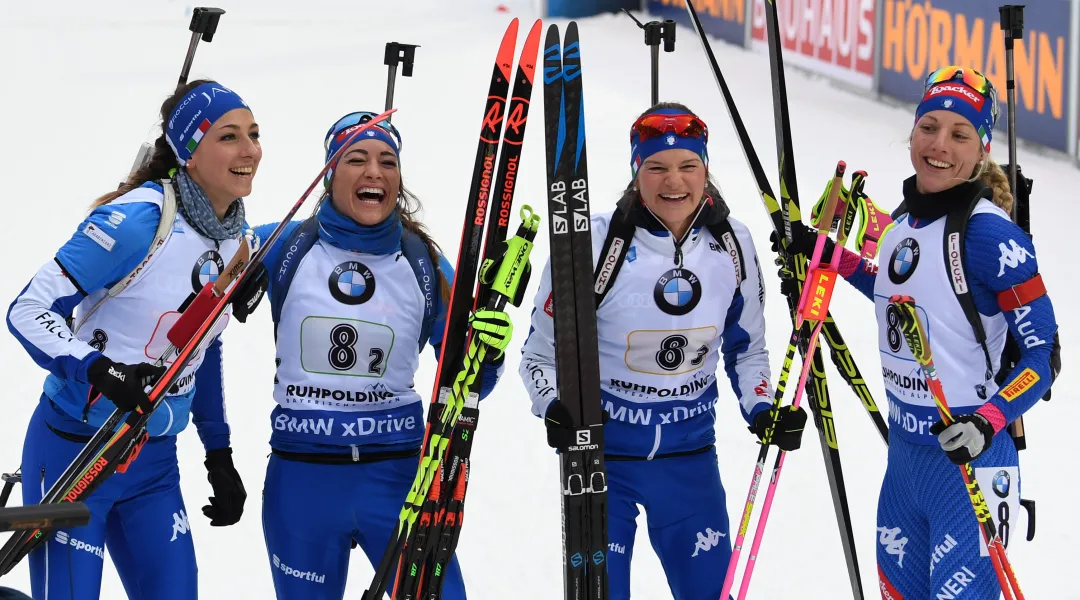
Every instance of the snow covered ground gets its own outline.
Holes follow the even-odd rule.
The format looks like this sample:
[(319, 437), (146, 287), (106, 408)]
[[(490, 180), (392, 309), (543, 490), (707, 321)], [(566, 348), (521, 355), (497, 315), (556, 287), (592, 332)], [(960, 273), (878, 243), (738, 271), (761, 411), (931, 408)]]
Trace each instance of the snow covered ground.
[[(537, 13), (531, 0), (508, 0), (509, 12), (496, 12), (494, 0), (305, 1), (229, 0), (215, 41), (199, 48), (192, 75), (214, 77), (245, 96), (262, 128), (265, 155), (247, 209), (252, 224), (278, 220), (321, 168), (323, 132), (340, 116), (357, 109), (382, 109), (386, 77), (381, 55), (387, 40), (419, 44), (414, 78), (398, 80), (395, 124), (403, 131), (403, 178), (425, 203), (425, 219), (449, 254), (456, 250), (490, 67), (501, 35), (512, 15), (523, 19), (519, 46)], [(0, 46), (4, 83), (0, 109), (5, 124), (0, 156), (0, 182), (11, 219), (1, 234), (10, 252), (0, 291), (5, 306), (70, 235), (93, 198), (115, 187), (155, 122), (155, 110), (175, 82), (186, 45), (189, 4), (170, 0), (118, 0), (104, 4), (66, 0), (44, 3), (0, 2)], [(556, 462), (516, 374), (517, 351), (528, 330), (528, 308), (515, 311), (517, 329), (504, 380), (483, 407), (460, 555), (471, 598), (560, 598), (560, 525)], [(1080, 172), (1068, 159), (1020, 150), (1020, 163), (1035, 182), (1032, 221), (1042, 272), (1057, 306), (1066, 364), (1050, 404), (1039, 404), (1027, 418), (1030, 449), (1022, 453), (1024, 497), (1038, 500), (1039, 530), (1034, 543), (1014, 534), (1010, 555), (1029, 599), (1080, 598), (1073, 576), (1080, 535), (1071, 524), (1080, 491), (1070, 460), (1077, 458), (1074, 429), (1080, 418), (1071, 365), (1078, 321), (1067, 300), (1077, 287), (1067, 269), (1074, 247), (1073, 193), (1080, 188)], [(260, 491), (269, 449), (273, 346), (269, 312), (263, 309), (245, 326), (234, 325), (225, 333), (226, 387), (237, 465), (247, 484), (250, 499), (243, 520), (232, 528), (210, 528), (199, 510), (209, 492), (198, 438), (193, 431), (180, 436), (181, 468), (205, 598), (271, 598), (274, 594), (260, 526)], [(906, 142), (913, 114), (837, 88), (793, 69), (788, 74), (795, 153), (803, 200), (815, 199), (839, 158), (869, 173), (867, 191), (889, 209), (899, 201), (900, 182), (911, 173)], [(841, 599), (850, 595), (820, 450), (811, 433), (803, 449), (788, 458), (752, 587), (754, 598)], [(624, 16), (609, 15), (580, 21), (593, 210), (610, 210), (629, 176), (627, 129), (649, 101), (648, 51), (637, 28)], [(677, 52), (661, 56), (661, 98), (685, 102), (711, 124), (711, 166), (736, 217), (749, 225), (766, 257), (769, 225), (700, 46), (689, 29), (680, 29)], [(885, 464), (885, 449), (855, 397), (830, 370), (836, 421), (867, 597), (876, 597), (876, 496)], [(768, 57), (718, 42), (713, 46), (770, 176), (775, 157)], [(0, 468), (17, 468), (25, 427), (40, 393), (43, 374), (11, 336), (0, 336), (0, 377), (5, 389), (0, 432)], [(757, 448), (730, 395), (717, 406), (720, 463), (734, 521), (741, 508)], [(871, 303), (842, 285), (832, 308), (879, 404), (884, 405)], [(544, 213), (542, 110), (534, 110), (519, 176), (518, 201), (531, 203)], [(642, 599), (671, 597), (642, 528), (634, 560), (633, 595)], [(769, 343), (778, 370), (789, 327), (775, 274), (767, 267)], [(373, 572), (362, 554), (353, 555), (348, 597), (358, 597)], [(119, 580), (107, 565), (102, 598), (124, 597)], [(429, 353), (416, 380), (420, 390), (430, 390), (435, 361)], [(25, 563), (0, 584), (29, 589)], [(993, 153), (1004, 163), (1008, 146), (1000, 133)], [(538, 243), (537, 264), (547, 255), (545, 234)]]

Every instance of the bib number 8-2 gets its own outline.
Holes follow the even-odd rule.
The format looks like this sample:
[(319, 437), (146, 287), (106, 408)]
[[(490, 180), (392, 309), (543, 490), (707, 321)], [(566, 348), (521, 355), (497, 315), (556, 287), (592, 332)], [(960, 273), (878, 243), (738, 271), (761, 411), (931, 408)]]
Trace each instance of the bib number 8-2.
[(381, 324), (357, 320), (321, 317), (307, 317), (301, 326), (301, 363), (304, 370), (313, 373), (382, 378), (394, 341), (394, 333), (391, 328)]

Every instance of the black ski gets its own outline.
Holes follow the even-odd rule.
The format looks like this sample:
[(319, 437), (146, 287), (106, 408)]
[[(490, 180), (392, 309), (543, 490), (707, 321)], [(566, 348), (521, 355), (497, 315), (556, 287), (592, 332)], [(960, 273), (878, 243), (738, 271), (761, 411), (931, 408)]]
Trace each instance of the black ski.
[[(805, 390), (818, 431), (847, 568), (854, 600), (862, 600), (864, 596), (846, 490), (821, 349), (817, 348), (808, 357), (809, 331), (808, 323), (800, 333), (799, 348), (804, 360), (812, 361), (812, 376), (808, 381)], [(783, 59), (783, 53), (775, 0), (765, 0), (765, 6), (771, 74), (780, 179), (780, 202), (786, 238), (791, 241), (791, 221), (801, 219), (796, 180)], [(806, 258), (800, 255), (793, 257), (800, 291), (805, 278)]]
[(549, 26), (544, 49), (544, 86), (552, 295), (559, 400), (566, 405), (575, 421), (575, 445), (560, 450), (561, 487), (563, 496), (564, 598), (578, 600), (605, 600), (608, 596), (607, 570), (607, 487), (603, 453), (603, 433), (595, 305), (590, 211), (588, 189), (580, 53), (577, 25), (571, 21), (566, 30), (565, 49), (560, 46), (558, 26)]

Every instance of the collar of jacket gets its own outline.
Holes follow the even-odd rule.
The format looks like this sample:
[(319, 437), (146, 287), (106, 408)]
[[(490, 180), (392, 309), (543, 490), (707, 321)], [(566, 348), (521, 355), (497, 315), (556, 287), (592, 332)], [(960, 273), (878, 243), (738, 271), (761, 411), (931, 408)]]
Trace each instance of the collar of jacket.
[(976, 198), (992, 198), (992, 191), (979, 181), (965, 182), (942, 191), (931, 193), (920, 193), (916, 186), (916, 176), (913, 175), (903, 182), (903, 193), (905, 205), (909, 215), (917, 219), (931, 222), (945, 215), (954, 210), (966, 209)]

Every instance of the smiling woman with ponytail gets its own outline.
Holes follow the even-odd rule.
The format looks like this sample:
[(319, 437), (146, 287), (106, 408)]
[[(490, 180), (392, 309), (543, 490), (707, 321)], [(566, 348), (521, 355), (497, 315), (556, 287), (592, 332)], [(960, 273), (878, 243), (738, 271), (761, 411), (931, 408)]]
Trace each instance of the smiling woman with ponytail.
[[(199, 80), (181, 87), (161, 105), (162, 133), (155, 141), (153, 156), (118, 189), (93, 201), (90, 213), (50, 261), (45, 263), (8, 309), (8, 328), (47, 374), (40, 401), (28, 427), (23, 449), (23, 504), (36, 504), (113, 411), (146, 411), (151, 408), (144, 388), (158, 379), (166, 368), (152, 362), (167, 351), (164, 333), (189, 298), (217, 276), (245, 241), (243, 197), (248, 196), (262, 153), (252, 112), (238, 95), (215, 81)], [(97, 598), (106, 547), (130, 598), (194, 600), (198, 594), (196, 559), (186, 509), (180, 489), (175, 437), (193, 419), (206, 450), (206, 467), (214, 496), (202, 510), (215, 526), (236, 524), (242, 514), (246, 493), (231, 458), (229, 427), (224, 419), (220, 328), (206, 349), (194, 355), (169, 393), (159, 400), (146, 428), (150, 438), (124, 473), (112, 474), (85, 500), (92, 514), (89, 525), (59, 532), (29, 557), (34, 598)], [(235, 293), (231, 312), (243, 320), (261, 295), (257, 277), (254, 283)]]
[[(876, 304), (880, 354), (884, 373), (915, 374), (913, 356), (896, 329), (896, 317), (888, 299), (897, 294), (915, 298), (955, 422), (945, 427), (928, 390), (911, 386), (909, 377), (885, 377), (885, 387), (891, 408), (888, 463), (879, 498), (876, 536), (881, 589), (895, 597), (927, 598), (950, 585), (954, 575), (967, 574), (966, 592), (973, 598), (997, 598), (1001, 594), (990, 558), (980, 554), (981, 533), (964, 484), (954, 464), (972, 463), (982, 491), (994, 490), (994, 502), (1007, 505), (993, 515), (1019, 513), (1019, 471), (1017, 449), (1005, 428), (1035, 405), (1048, 390), (1061, 365), (1053, 347), (1057, 324), (1031, 239), (1009, 217), (1013, 199), (1005, 174), (989, 155), (998, 110), (996, 90), (978, 70), (949, 65), (929, 75), (910, 136), (910, 160), (915, 173), (902, 184), (903, 203), (879, 245), (880, 269), (844, 249), (840, 274)], [(998, 373), (1007, 332), (1019, 341), (1021, 359), (1011, 373)], [(810, 255), (817, 235), (799, 223), (792, 223), (796, 235), (788, 251)], [(952, 549), (945, 555), (933, 551), (951, 539)], [(974, 323), (985, 333), (981, 342)]]

